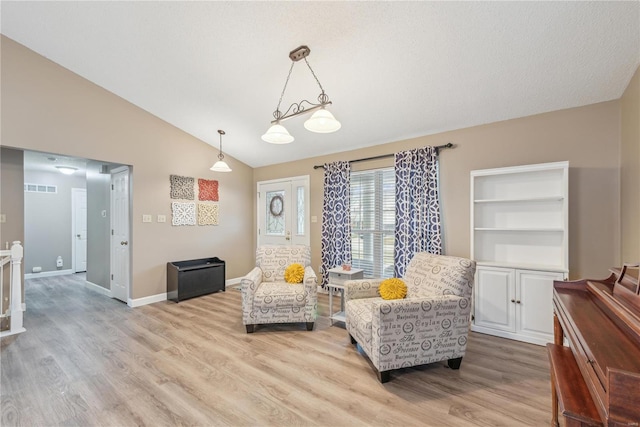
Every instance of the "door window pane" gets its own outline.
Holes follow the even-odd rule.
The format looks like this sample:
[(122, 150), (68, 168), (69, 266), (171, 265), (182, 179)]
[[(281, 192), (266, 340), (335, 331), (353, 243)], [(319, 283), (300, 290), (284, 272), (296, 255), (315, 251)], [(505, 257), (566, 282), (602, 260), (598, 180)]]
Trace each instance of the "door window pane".
[(280, 190), (281, 191), (267, 192), (266, 195), (266, 235), (274, 235), (283, 236), (285, 232), (284, 191)]
[(298, 186), (296, 191), (297, 197), (297, 235), (305, 235), (305, 209), (304, 211), (305, 202), (304, 198), (305, 192), (303, 186)]

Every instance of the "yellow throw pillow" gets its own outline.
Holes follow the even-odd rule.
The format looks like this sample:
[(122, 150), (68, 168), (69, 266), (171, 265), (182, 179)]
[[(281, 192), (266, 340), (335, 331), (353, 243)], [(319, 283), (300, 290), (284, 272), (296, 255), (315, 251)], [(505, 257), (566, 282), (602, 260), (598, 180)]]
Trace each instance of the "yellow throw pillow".
[(304, 265), (297, 263), (295, 263), (288, 266), (285, 270), (284, 276), (287, 283), (294, 284), (298, 284), (303, 282), (304, 276)]
[(396, 278), (390, 278), (382, 281), (379, 287), (379, 291), (382, 298), (386, 300), (400, 299), (404, 299), (407, 294), (407, 287), (404, 282), (400, 279)]

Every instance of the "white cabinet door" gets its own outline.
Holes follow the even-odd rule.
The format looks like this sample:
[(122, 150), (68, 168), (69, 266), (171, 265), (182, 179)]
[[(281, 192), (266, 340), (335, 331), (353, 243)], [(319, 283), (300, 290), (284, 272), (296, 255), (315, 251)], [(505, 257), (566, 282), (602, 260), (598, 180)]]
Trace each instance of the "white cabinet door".
[(482, 329), (487, 328), (493, 330), (515, 332), (516, 327), (515, 316), (515, 304), (511, 302), (515, 297), (515, 272), (513, 269), (478, 266), (475, 278), (475, 326), (474, 330), (486, 333), (491, 333)]
[(532, 343), (542, 345), (553, 341), (553, 280), (564, 280), (564, 273), (556, 272), (514, 269), (498, 267), (478, 266), (476, 273), (475, 306), (473, 330), (479, 332)]
[(563, 274), (555, 272), (547, 272), (523, 270), (516, 270), (517, 293), (516, 297), (517, 309), (517, 318), (516, 322), (519, 333), (535, 338), (552, 341), (553, 331), (553, 280), (563, 280)]

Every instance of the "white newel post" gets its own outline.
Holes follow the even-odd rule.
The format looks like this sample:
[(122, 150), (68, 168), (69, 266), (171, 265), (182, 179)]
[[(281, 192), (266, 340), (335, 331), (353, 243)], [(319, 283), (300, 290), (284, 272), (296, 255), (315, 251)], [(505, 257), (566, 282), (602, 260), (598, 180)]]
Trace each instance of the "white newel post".
[(13, 241), (11, 248), (11, 258), (10, 262), (11, 266), (10, 273), (10, 293), (11, 297), (10, 308), (10, 317), (11, 323), (10, 330), (2, 332), (2, 336), (14, 335), (26, 331), (23, 325), (23, 314), (21, 280), (21, 263), (23, 256), (23, 248), (20, 241)]

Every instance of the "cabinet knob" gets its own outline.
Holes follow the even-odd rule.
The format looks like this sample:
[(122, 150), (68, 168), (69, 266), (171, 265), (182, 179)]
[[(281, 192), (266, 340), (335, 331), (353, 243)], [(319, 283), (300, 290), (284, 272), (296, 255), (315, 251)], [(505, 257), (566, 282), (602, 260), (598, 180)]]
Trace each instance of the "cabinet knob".
[(519, 300), (517, 300), (516, 303), (519, 304), (522, 302)]
[(511, 302), (514, 303), (516, 302), (515, 299), (511, 299)]

